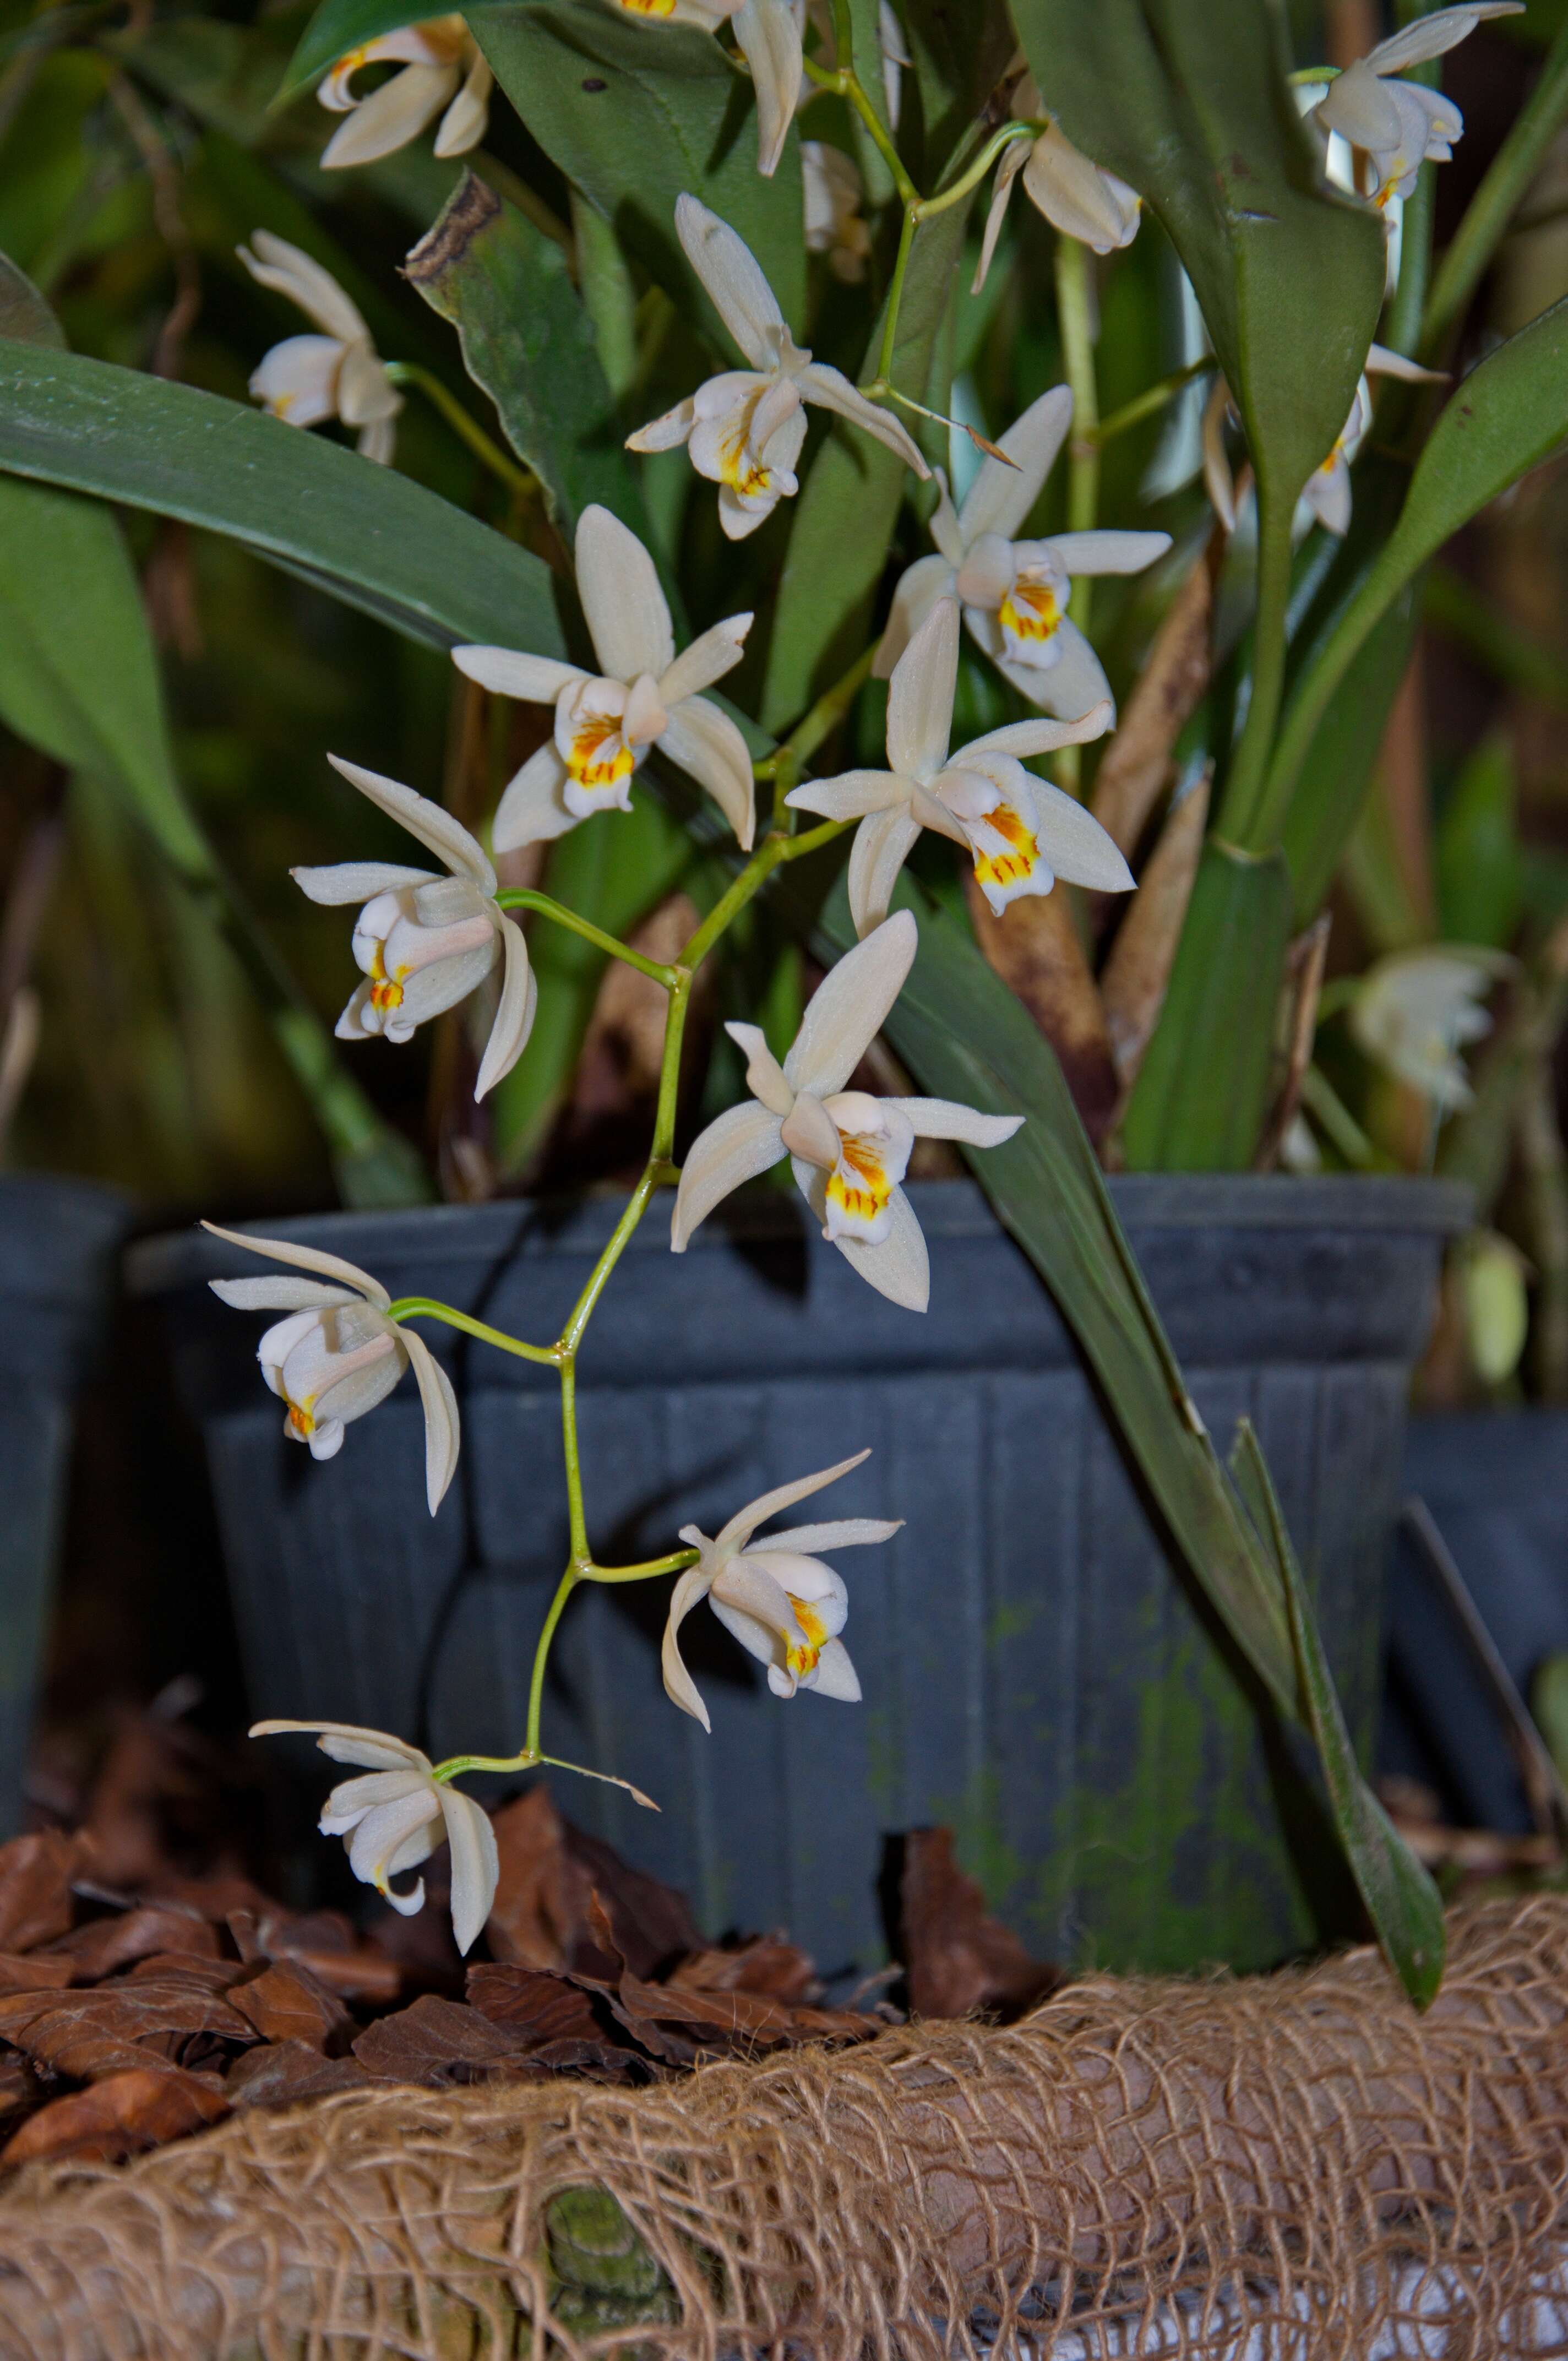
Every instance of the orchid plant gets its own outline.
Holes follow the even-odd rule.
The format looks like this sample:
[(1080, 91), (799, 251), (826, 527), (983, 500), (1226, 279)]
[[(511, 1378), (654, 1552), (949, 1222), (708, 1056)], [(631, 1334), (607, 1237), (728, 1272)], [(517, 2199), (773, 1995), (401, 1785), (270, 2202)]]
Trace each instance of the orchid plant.
[[(828, 1558), (897, 1528), (856, 1518), (766, 1534), (772, 1518), (860, 1463), (804, 1474), (643, 1564), (600, 1562), (576, 1421), (576, 1356), (621, 1254), (663, 1191), (676, 1254), (733, 1191), (775, 1173), (866, 1285), (916, 1318), (939, 1285), (905, 1180), (921, 1140), (974, 1159), (1115, 1393), (1144, 1353), (1128, 1441), (1233, 1635), (1280, 1707), (1321, 1739), (1287, 1563), (1218, 1462), (1119, 1236), (1101, 1167), (1203, 1170), (1322, 1158), (1349, 1137), (1312, 1055), (1318, 1017), (1455, 1121), (1503, 963), (1453, 947), (1324, 984), (1321, 909), (1352, 835), (1402, 664), (1408, 594), (1437, 546), (1568, 434), (1563, 322), (1549, 311), (1466, 374), (1459, 323), (1568, 103), (1568, 39), (1434, 271), (1432, 178), (1464, 130), (1442, 61), (1482, 23), (1522, 14), (1523, 0), (1398, 5), (1397, 30), (1343, 70), (1288, 61), (1274, 0), (576, 0), (421, 19), (389, 0), (322, 0), (291, 65), (288, 184), (225, 231), (233, 285), (309, 325), (245, 357), (258, 410), (49, 349), (0, 426), (0, 467), (215, 527), (444, 650), (457, 752), (438, 793), (335, 753), (336, 771), (410, 851), (294, 869), (310, 902), (353, 912), (338, 1044), (409, 1044), (437, 1021), (483, 1126), (538, 1144), (517, 1107), (553, 1104), (552, 937), (660, 994), (662, 1032), (645, 1160), (598, 1266), (557, 1335), (516, 1337), (423, 1295), (393, 1301), (372, 1271), (247, 1232), (218, 1232), (282, 1267), (218, 1283), (236, 1308), (276, 1314), (258, 1350), (290, 1438), (329, 1460), (411, 1369), (425, 1411), (427, 1500), (437, 1514), (461, 1453), (459, 1403), (421, 1330), (442, 1323), (557, 1377), (570, 1552), (539, 1635), (517, 1752), (431, 1762), (398, 1735), (313, 1724), (328, 1755), (363, 1770), (332, 1794), (321, 1826), (393, 1901), (445, 1830), (459, 1942), (484, 1924), (495, 1859), (461, 1776), (545, 1765), (545, 1668), (563, 1614), (586, 1584), (669, 1584), (663, 1674), (673, 1704), (707, 1724), (679, 1634), (701, 1601), (764, 1666), (775, 1697), (857, 1700), (849, 1585)], [(400, 1167), (357, 1085), (233, 912), (284, 1049), (366, 1202), (394, 1198)], [(1102, 409), (1102, 322), (1129, 272), (1159, 283), (1186, 324), (1173, 366)], [(316, 212), (353, 191), (425, 229), (402, 269), (437, 324), (334, 248)], [(1331, 1784), (1348, 1854), (1403, 1972), (1386, 1837), (1345, 1766)], [(144, 797), (180, 874), (224, 908), (223, 867), (168, 781)], [(695, 994), (716, 968), (726, 997), (701, 1124), (682, 1122)], [(694, 905), (658, 945), (635, 931), (660, 899), (649, 851), (685, 830)], [(0, 280), (5, 322), (55, 344), (47, 310)], [(237, 101), (181, 81), (184, 103), (230, 138)], [(742, 952), (769, 927), (783, 983), (762, 993)], [(623, 887), (616, 923), (583, 883), (599, 854)], [(990, 394), (979, 356), (1012, 341), (1025, 355)], [(358, 456), (283, 430), (348, 430)], [(528, 1182), (528, 1145), (488, 1178)], [(1069, 1079), (1028, 1067), (1043, 1034)]]

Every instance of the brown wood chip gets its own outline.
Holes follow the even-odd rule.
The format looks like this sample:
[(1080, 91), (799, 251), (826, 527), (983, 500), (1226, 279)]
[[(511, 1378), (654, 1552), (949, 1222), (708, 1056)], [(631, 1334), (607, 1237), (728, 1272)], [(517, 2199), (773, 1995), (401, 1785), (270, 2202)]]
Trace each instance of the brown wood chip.
[(300, 1961), (280, 1960), (233, 1989), (231, 2004), (246, 2017), (266, 2042), (301, 2042), (313, 2050), (328, 2054), (348, 2047), (354, 2035), (354, 2022), (340, 1998)]
[(72, 1918), (71, 1883), (88, 1859), (88, 1848), (82, 1837), (49, 1830), (16, 1838), (0, 1847), (0, 1951), (26, 1952), (67, 1933)]
[(89, 2089), (54, 2100), (26, 2122), (0, 2152), (0, 2167), (45, 2158), (115, 2161), (212, 2125), (229, 2112), (224, 2092), (205, 2080), (171, 2069), (136, 2068), (99, 2080)]

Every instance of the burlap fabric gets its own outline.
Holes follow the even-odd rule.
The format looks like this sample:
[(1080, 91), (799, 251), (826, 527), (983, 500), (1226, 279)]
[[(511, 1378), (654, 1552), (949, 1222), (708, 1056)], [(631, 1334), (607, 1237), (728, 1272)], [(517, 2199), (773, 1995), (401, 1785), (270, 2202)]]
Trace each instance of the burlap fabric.
[(632, 2093), (560, 2080), (433, 2093), (392, 2087), (275, 2114), (256, 2111), (120, 2169), (30, 2167), (0, 2199), (0, 2349), (9, 2361), (371, 2361), (624, 2352), (700, 2360), (762, 2350), (822, 2360), (972, 2355), (1023, 2330), (1038, 2354), (1264, 2355), (1296, 2361), (1409, 2353), (1485, 2361), (1568, 2352), (1551, 2288), (1568, 2241), (1568, 1898), (1552, 1895), (1455, 1913), (1450, 1975), (1430, 2015), (1417, 2018), (1370, 1951), (1258, 1981), (1089, 1981), (1068, 1989), (1015, 2028), (915, 2025), (849, 2052), (798, 2051), (756, 2067), (729, 2063)]

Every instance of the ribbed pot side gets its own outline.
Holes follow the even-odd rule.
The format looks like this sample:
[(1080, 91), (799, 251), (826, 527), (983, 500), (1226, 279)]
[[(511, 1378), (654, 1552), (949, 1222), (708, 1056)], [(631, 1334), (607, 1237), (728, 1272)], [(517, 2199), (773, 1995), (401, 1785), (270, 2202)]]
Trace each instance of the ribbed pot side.
[(63, 1509), (76, 1396), (106, 1315), (114, 1275), (114, 1248), (129, 1220), (129, 1202), (118, 1192), (89, 1182), (32, 1175), (0, 1176), (0, 1302), (5, 1308), (0, 1350), (0, 1839), (14, 1834), (20, 1823), (23, 1779)]
[[(630, 1779), (660, 1800), (657, 1817), (594, 1782), (560, 1780), (563, 1806), (647, 1869), (685, 1888), (709, 1928), (787, 1927), (831, 1975), (884, 1956), (876, 1886), (888, 1833), (945, 1821), (995, 1906), (1041, 1952), (1125, 1969), (1264, 1965), (1322, 1929), (1321, 1847), (1282, 1795), (1280, 1766), (1161, 1535), (1047, 1291), (968, 1181), (913, 1189), (932, 1252), (932, 1309), (921, 1319), (877, 1298), (784, 1191), (762, 1191), (672, 1257), (661, 1213), (647, 1220), (598, 1311), (580, 1362), (579, 1403), (592, 1544), (607, 1562), (654, 1554), (690, 1521), (710, 1532), (754, 1494), (870, 1445), (873, 1455), (818, 1510), (905, 1517), (894, 1543), (842, 1555), (863, 1707), (770, 1697), (758, 1668), (705, 1612), (687, 1621), (682, 1644), (712, 1712), (711, 1738), (666, 1701), (657, 1666), (665, 1584), (577, 1595), (551, 1663), (548, 1749)], [(512, 1752), (521, 1741), (532, 1642), (568, 1548), (554, 1378), (423, 1323), (458, 1386), (465, 1430), (459, 1477), (434, 1521), (424, 1510), (421, 1416), (411, 1384), (350, 1432), (339, 1459), (320, 1466), (287, 1442), (252, 1358), (259, 1323), (222, 1308), (202, 1282), (239, 1268), (236, 1251), (193, 1234), (137, 1249), (135, 1284), (165, 1295), (183, 1396), (204, 1432), (254, 1708), (385, 1726), (443, 1752)], [(1254, 1419), (1275, 1474), (1355, 1734), (1371, 1741), (1387, 1537), (1397, 1503), (1409, 1372), (1430, 1325), (1442, 1239), (1464, 1223), (1464, 1193), (1430, 1181), (1179, 1177), (1121, 1179), (1112, 1188), (1204, 1418), (1223, 1448), (1243, 1412)], [(429, 1293), (537, 1341), (554, 1334), (615, 1219), (614, 1202), (565, 1211), (523, 1202), (278, 1224), (372, 1268), (393, 1293)]]

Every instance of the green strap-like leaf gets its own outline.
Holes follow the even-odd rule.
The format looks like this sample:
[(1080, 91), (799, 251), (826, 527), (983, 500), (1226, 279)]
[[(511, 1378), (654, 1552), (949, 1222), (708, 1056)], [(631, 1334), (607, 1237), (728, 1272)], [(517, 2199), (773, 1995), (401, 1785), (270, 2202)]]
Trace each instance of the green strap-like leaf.
[[(954, 921), (919, 907), (920, 954), (885, 1027), (894, 1049), (927, 1091), (992, 1113), (1025, 1113), (1028, 1120), (1010, 1141), (970, 1159), (996, 1212), (1039, 1271), (1100, 1378), (1127, 1444), (1195, 1578), (1279, 1707), (1317, 1739), (1337, 1830), (1356, 1871), (1378, 1938), (1414, 1999), (1427, 1998), (1442, 1968), (1442, 1927), (1431, 1926), (1428, 1884), (1335, 1743), (1321, 1646), (1305, 1598), (1291, 1598), (1276, 1555), (1253, 1531), (1194, 1409), (1053, 1054), (1022, 1007)], [(850, 948), (854, 937), (841, 888), (826, 909), (819, 931), (834, 953)]]
[(415, 1203), (429, 1194), (416, 1155), (382, 1121), (341, 1064), (320, 1022), (236, 906), (211, 845), (179, 786), (166, 721), (156, 661), (136, 578), (113, 515), (96, 501), (0, 476), (0, 714), (16, 732), (69, 767), (86, 772), (125, 801), (189, 892), (227, 938), (249, 974), (280, 1042), (322, 1124), (346, 1202), (362, 1204)]
[(641, 489), (627, 455), (589, 318), (570, 280), (564, 253), (472, 173), (466, 175), (438, 221), (409, 257), (405, 274), (432, 307), (457, 329), (468, 374), (493, 400), (510, 443), (544, 484), (554, 522), (568, 544), (583, 509), (596, 500), (612, 511), (646, 542), (651, 538)]
[(465, 641), (494, 642), (555, 656), (565, 652), (548, 570), (542, 562), (415, 483), (327, 440), (216, 396), (112, 365), (14, 343), (0, 343), (0, 468), (174, 517), (236, 539), (411, 635), (443, 647)]
[(1316, 1745), (1328, 1794), (1351, 1871), (1387, 1954), (1412, 2001), (1422, 2009), (1434, 1998), (1441, 1983), (1446, 1946), (1442, 1905), (1433, 1881), (1400, 1839), (1361, 1775), (1306, 1588), (1262, 1451), (1249, 1420), (1242, 1419), (1230, 1465), (1260, 1540), (1271, 1555), (1285, 1595), (1311, 1735)]
[(64, 349), (65, 334), (48, 302), (24, 272), (4, 254), (0, 252), (0, 337), (27, 342), (53, 349)]
[(559, 0), (559, 4), (489, 7), (474, 16), (471, 27), (499, 82), (534, 138), (573, 185), (612, 224), (622, 246), (677, 302), (717, 327), (711, 308), (674, 236), (674, 207), (683, 192), (696, 196), (741, 235), (763, 270), (786, 317), (798, 330), (806, 287), (798, 140), (791, 139), (771, 181), (758, 174), (754, 108), (748, 82), (736, 74), (712, 36), (690, 27), (636, 17), (589, 0)]
[(1282, 820), (1323, 717), (1367, 637), (1423, 565), (1468, 521), (1568, 438), (1568, 303), (1565, 298), (1488, 356), (1456, 389), (1421, 452), (1398, 524), (1338, 626), (1291, 696), (1268, 776), (1266, 803), (1271, 821)]

